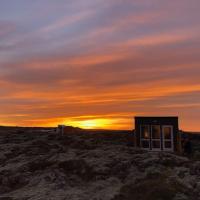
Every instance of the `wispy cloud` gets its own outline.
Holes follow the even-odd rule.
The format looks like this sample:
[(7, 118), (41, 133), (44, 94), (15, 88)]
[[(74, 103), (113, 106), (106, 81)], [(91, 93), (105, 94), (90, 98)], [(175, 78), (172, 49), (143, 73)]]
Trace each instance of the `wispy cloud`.
[(94, 13), (94, 11), (89, 10), (87, 11), (81, 12), (77, 14), (75, 14), (72, 16), (66, 16), (58, 20), (52, 24), (49, 25), (45, 27), (43, 27), (39, 30), (38, 34), (46, 34), (50, 33), (54, 31), (60, 31), (58, 30), (65, 28), (69, 28), (67, 27), (81, 21), (82, 20), (84, 20), (90, 17), (91, 18)]

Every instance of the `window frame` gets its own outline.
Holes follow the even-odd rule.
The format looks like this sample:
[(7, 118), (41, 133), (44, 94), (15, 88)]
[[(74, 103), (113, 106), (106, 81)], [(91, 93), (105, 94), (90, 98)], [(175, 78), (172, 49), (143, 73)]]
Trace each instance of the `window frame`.
[[(174, 140), (173, 135), (174, 131), (173, 130), (173, 126), (171, 125), (163, 125), (162, 128), (162, 135), (163, 149), (165, 151), (172, 151), (173, 153), (174, 149)], [(169, 128), (170, 126), (171, 130), (171, 139), (165, 139), (164, 130), (164, 128), (167, 128), (165, 127)], [(171, 148), (166, 148), (165, 146), (165, 142), (171, 142)]]
[[(140, 147), (143, 149), (147, 150), (151, 150), (151, 138), (150, 125), (145, 124), (141, 124), (140, 127)], [(149, 138), (147, 139), (142, 137), (142, 127), (147, 127), (148, 128)], [(147, 148), (143, 147), (142, 142), (145, 141), (149, 143), (147, 144), (149, 144)]]
[[(162, 145), (161, 147), (162, 141), (161, 142), (162, 138), (161, 125), (157, 124), (153, 124), (155, 125), (151, 125), (151, 150), (154, 151), (154, 150), (157, 151), (162, 151)], [(152, 137), (153, 133), (152, 129), (153, 131), (153, 126), (158, 126), (159, 128), (160, 134), (160, 138), (154, 138)], [(153, 143), (154, 141), (159, 142), (160, 146), (159, 148), (153, 148)]]

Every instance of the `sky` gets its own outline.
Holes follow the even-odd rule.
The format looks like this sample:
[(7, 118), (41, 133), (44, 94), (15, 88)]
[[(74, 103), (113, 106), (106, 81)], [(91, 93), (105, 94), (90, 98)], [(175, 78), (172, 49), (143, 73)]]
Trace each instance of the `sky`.
[(200, 0), (194, 0), (65, 0), (15, 0), (0, 0), (0, 125), (32, 126), (56, 126), (60, 124), (79, 126), (85, 128), (134, 129), (134, 116), (180, 116), (180, 129), (192, 131), (200, 131), (200, 11)]

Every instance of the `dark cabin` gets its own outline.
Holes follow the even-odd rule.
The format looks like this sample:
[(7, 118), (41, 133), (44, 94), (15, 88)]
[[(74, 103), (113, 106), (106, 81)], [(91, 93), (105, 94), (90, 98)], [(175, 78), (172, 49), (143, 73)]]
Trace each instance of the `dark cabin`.
[(155, 151), (161, 151), (180, 152), (181, 150), (181, 137), (179, 132), (178, 117), (135, 117), (135, 144), (136, 146), (146, 150)]

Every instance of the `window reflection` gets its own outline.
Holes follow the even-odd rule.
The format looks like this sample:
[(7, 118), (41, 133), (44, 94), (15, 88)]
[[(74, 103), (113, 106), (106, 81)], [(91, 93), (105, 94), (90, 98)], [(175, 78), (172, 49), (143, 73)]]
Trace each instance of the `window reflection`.
[(141, 128), (141, 137), (144, 139), (149, 139), (150, 137), (149, 126), (147, 125), (143, 125)]

